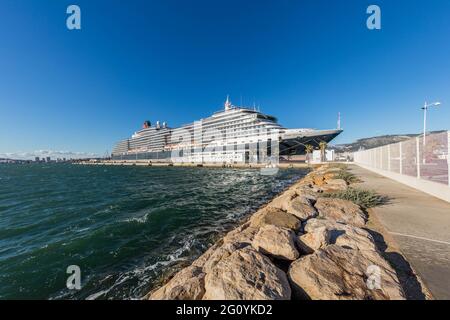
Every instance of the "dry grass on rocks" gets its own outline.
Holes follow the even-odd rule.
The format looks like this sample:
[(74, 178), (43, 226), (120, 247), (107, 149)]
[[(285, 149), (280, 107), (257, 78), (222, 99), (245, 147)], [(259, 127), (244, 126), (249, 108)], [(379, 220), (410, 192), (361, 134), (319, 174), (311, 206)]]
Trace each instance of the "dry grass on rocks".
[(347, 190), (338, 192), (330, 193), (323, 194), (323, 197), (330, 198), (334, 198), (346, 200), (354, 203), (365, 209), (373, 208), (374, 207), (388, 203), (388, 198), (384, 196), (378, 194), (372, 190), (368, 190), (356, 188), (348, 188)]

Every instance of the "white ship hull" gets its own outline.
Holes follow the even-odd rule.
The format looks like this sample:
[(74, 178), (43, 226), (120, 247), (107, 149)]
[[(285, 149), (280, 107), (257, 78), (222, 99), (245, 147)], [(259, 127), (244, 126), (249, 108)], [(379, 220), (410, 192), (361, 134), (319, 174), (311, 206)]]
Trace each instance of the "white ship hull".
[(157, 127), (152, 127), (148, 121), (145, 128), (134, 134), (131, 138), (118, 143), (112, 153), (112, 160), (139, 160), (194, 163), (275, 163), (282, 155), (296, 155), (305, 154), (305, 145), (311, 145), (316, 149), (322, 141), (328, 143), (343, 131), (339, 130), (287, 129), (278, 124), (276, 118), (251, 109), (234, 107), (227, 99), (224, 111), (220, 111), (209, 117), (181, 127), (172, 129), (165, 126), (160, 127), (158, 122)]

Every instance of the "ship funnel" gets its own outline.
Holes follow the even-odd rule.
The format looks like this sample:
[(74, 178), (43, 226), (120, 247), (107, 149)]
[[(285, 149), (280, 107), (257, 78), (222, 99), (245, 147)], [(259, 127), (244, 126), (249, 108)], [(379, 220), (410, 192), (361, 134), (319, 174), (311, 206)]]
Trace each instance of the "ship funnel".
[(144, 120), (143, 127), (144, 129), (152, 127), (151, 126), (151, 122), (147, 120), (145, 122)]

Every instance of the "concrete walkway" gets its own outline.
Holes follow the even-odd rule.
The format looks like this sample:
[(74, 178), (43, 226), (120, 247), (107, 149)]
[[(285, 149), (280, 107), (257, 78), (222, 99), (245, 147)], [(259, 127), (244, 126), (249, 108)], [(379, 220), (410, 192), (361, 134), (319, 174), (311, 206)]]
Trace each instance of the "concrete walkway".
[(362, 180), (361, 188), (373, 190), (380, 194), (388, 196), (390, 200), (388, 204), (372, 209), (376, 217), (395, 241), (402, 253), (422, 279), (431, 292), (435, 299), (450, 299), (450, 203), (440, 200), (422, 192), (354, 165), (350, 165), (350, 170)]

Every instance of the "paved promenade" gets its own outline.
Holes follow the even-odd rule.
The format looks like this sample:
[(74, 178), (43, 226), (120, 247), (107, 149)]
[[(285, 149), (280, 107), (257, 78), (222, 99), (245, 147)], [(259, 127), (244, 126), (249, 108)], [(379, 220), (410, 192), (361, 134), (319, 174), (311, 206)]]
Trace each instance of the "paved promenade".
[(388, 204), (373, 209), (373, 213), (386, 230), (392, 237), (405, 257), (420, 276), (433, 295), (435, 299), (450, 299), (450, 203), (438, 199), (422, 192), (354, 165), (350, 165), (350, 169), (363, 180), (361, 187), (367, 189), (372, 189), (380, 194), (388, 196), (390, 200)]

